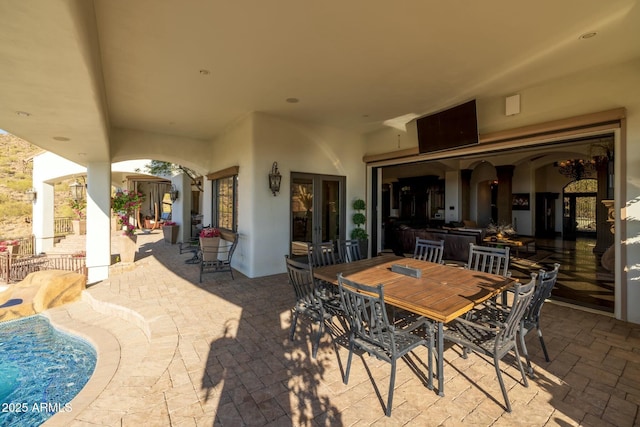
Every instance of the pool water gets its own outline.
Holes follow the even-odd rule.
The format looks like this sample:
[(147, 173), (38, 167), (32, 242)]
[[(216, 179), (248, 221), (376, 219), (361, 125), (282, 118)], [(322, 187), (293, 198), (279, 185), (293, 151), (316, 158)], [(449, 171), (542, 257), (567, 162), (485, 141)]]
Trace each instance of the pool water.
[(32, 316), (26, 318), (0, 323), (0, 426), (14, 426), (19, 427), (38, 426), (58, 412), (72, 412), (73, 408), (70, 402), (86, 384), (94, 371), (96, 362), (96, 353), (94, 348), (84, 340), (59, 331), (52, 327), (48, 320), (42, 316)]

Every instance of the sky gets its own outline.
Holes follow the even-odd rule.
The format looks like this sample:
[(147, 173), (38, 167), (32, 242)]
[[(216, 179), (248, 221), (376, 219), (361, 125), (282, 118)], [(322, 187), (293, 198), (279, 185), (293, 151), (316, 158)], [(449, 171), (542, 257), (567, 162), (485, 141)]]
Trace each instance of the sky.
[(5, 134), (9, 132), (4, 131), (6, 130), (0, 129), (0, 134)]

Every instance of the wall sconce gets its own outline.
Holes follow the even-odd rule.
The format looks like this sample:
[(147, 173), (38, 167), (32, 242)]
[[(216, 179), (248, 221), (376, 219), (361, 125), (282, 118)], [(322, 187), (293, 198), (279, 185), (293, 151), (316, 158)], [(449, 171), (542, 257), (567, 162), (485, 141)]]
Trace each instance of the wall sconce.
[(72, 198), (76, 201), (80, 201), (83, 197), (84, 185), (80, 183), (77, 181), (73, 182), (75, 183), (70, 184), (71, 194)]
[(272, 192), (275, 197), (280, 190), (281, 181), (282, 177), (278, 170), (277, 162), (273, 162), (271, 173), (269, 175), (269, 187)]
[(27, 195), (28, 200), (32, 202), (34, 204), (37, 198), (37, 193), (35, 189), (36, 188), (32, 188), (28, 190), (24, 193)]
[(179, 192), (174, 185), (172, 185), (170, 190), (169, 193), (171, 201), (174, 202), (178, 199), (179, 195)]

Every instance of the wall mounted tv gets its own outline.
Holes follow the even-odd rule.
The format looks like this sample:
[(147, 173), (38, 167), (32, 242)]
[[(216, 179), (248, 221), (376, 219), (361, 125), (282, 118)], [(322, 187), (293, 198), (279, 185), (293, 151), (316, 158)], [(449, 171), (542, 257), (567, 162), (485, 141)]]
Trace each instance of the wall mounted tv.
[(419, 148), (419, 153), (429, 153), (477, 144), (479, 140), (477, 121), (476, 103), (475, 99), (473, 100), (437, 113), (416, 119)]

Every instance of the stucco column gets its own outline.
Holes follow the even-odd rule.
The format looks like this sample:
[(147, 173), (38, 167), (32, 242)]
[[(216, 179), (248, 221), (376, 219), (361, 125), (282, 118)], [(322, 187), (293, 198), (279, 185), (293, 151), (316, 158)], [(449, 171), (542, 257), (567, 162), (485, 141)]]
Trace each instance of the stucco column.
[(501, 166), (496, 166), (498, 182), (497, 207), (498, 213), (498, 224), (512, 224), (512, 179), (515, 166), (511, 165), (503, 165)]
[(461, 169), (460, 171), (461, 201), (461, 220), (471, 219), (470, 198), (471, 200), (471, 178), (473, 170), (471, 169)]
[(183, 173), (171, 178), (172, 185), (174, 185), (179, 192), (177, 200), (172, 203), (172, 221), (176, 222), (179, 226), (179, 231), (178, 242), (184, 242), (191, 239), (191, 180), (189, 176)]
[(111, 162), (94, 162), (87, 165), (87, 206), (86, 263), (88, 270), (88, 283), (94, 283), (108, 278), (111, 261), (111, 223), (110, 219), (111, 201)]
[(614, 242), (614, 236), (610, 231), (610, 225), (607, 221), (608, 217), (608, 208), (602, 202), (602, 200), (612, 199), (613, 188), (609, 188), (609, 160), (605, 155), (596, 160), (597, 180), (596, 213), (596, 244), (592, 252), (602, 255)]
[(33, 204), (32, 213), (32, 232), (35, 237), (35, 253), (37, 254), (51, 250), (54, 246), (54, 239), (55, 235), (54, 226), (54, 185), (45, 181), (49, 178), (46, 174), (48, 170), (47, 165), (47, 156), (36, 155), (33, 159), (33, 166), (32, 181), (33, 187), (36, 192), (36, 198)]

